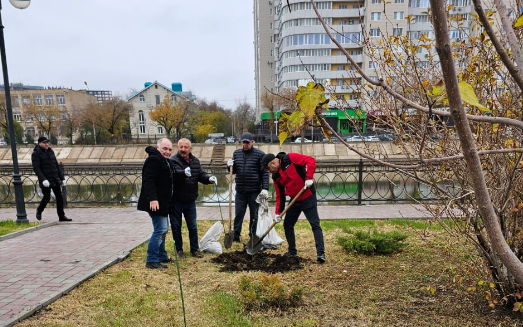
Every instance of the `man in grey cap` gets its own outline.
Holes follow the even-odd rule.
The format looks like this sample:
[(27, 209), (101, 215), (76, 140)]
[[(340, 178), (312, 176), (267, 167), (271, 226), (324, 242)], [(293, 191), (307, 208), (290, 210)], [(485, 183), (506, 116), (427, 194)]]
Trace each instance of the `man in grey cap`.
[(267, 198), (268, 194), (269, 180), (268, 170), (262, 169), (262, 159), (265, 154), (263, 151), (253, 147), (255, 142), (251, 133), (246, 132), (241, 135), (242, 148), (234, 151), (233, 158), (227, 161), (227, 165), (230, 170), (231, 166), (236, 176), (235, 215), (234, 222), (234, 242), (240, 242), (242, 226), (247, 206), (249, 206), (250, 217), (249, 226), (249, 238), (256, 234), (256, 230), (258, 214), (258, 203), (255, 201), (258, 196)]

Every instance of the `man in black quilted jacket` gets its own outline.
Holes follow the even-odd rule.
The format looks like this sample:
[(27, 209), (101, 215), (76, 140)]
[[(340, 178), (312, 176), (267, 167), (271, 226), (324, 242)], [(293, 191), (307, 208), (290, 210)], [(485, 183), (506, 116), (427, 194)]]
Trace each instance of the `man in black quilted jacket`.
[(262, 169), (262, 159), (265, 154), (263, 151), (253, 147), (255, 142), (251, 133), (246, 132), (241, 135), (242, 148), (234, 151), (233, 158), (228, 160), (227, 164), (228, 168), (233, 167), (233, 171), (236, 175), (235, 215), (234, 222), (234, 242), (240, 242), (242, 226), (247, 206), (249, 206), (250, 217), (249, 226), (249, 238), (256, 234), (256, 230), (258, 215), (258, 203), (255, 201), (258, 196), (267, 198), (269, 185), (269, 176), (267, 170)]
[(36, 216), (37, 220), (42, 220), (42, 213), (49, 202), (51, 198), (51, 189), (55, 195), (56, 201), (57, 213), (60, 221), (71, 221), (73, 220), (66, 217), (64, 211), (64, 202), (61, 187), (65, 185), (66, 182), (62, 172), (58, 164), (54, 151), (49, 146), (49, 140), (43, 136), (38, 138), (38, 143), (34, 149), (31, 158), (33, 170), (38, 177), (40, 187), (43, 193), (43, 197), (37, 209)]

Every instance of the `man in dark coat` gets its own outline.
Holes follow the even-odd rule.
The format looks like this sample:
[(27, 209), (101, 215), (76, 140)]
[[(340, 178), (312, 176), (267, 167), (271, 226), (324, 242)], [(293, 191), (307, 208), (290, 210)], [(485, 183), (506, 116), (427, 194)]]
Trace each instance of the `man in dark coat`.
[(43, 197), (37, 209), (36, 216), (37, 220), (42, 220), (42, 213), (49, 202), (51, 198), (51, 189), (55, 195), (56, 201), (57, 213), (60, 221), (71, 221), (73, 220), (66, 217), (64, 211), (64, 202), (61, 187), (65, 186), (66, 182), (62, 172), (59, 166), (53, 150), (49, 146), (49, 140), (44, 136), (38, 138), (38, 143), (34, 149), (31, 158), (33, 170), (38, 177), (40, 187), (43, 193)]
[(190, 247), (190, 251), (191, 255), (198, 258), (202, 257), (199, 251), (199, 247), (197, 225), (196, 200), (198, 196), (198, 183), (206, 184), (217, 183), (216, 177), (208, 174), (202, 169), (199, 159), (191, 154), (192, 146), (190, 140), (183, 138), (178, 141), (178, 153), (170, 158), (174, 171), (174, 180), (173, 205), (169, 217), (178, 257), (184, 258), (182, 233), (181, 235), (182, 213), (185, 219), (189, 233)]
[(315, 241), (318, 262), (322, 263), (326, 262), (323, 234), (320, 224), (320, 219), (318, 214), (316, 194), (314, 186), (313, 178), (316, 167), (316, 163), (313, 157), (297, 153), (288, 153), (281, 152), (276, 155), (270, 153), (265, 155), (262, 160), (263, 166), (271, 172), (276, 193), (276, 199), (275, 222), (281, 221), (280, 215), (284, 209), (287, 195), (292, 199), (303, 189), (306, 189), (303, 193), (287, 211), (283, 224), (286, 238), (288, 243), (288, 252), (284, 255), (289, 256), (297, 255), (294, 227), (298, 219), (301, 212), (303, 212), (311, 227)]
[(265, 153), (258, 149), (253, 147), (255, 142), (251, 133), (246, 132), (241, 135), (242, 148), (234, 151), (233, 158), (228, 160), (227, 166), (233, 168), (233, 171), (236, 175), (235, 216), (234, 221), (234, 241), (240, 242), (242, 226), (247, 206), (249, 206), (250, 217), (249, 224), (249, 237), (256, 234), (256, 230), (258, 218), (258, 209), (259, 205), (256, 201), (257, 196), (267, 198), (268, 194), (269, 180), (269, 176), (267, 170), (262, 168), (262, 159)]
[(169, 158), (173, 149), (172, 144), (167, 138), (163, 138), (157, 141), (157, 148), (149, 146), (144, 150), (150, 155), (144, 162), (142, 173), (142, 186), (138, 202), (137, 209), (148, 213), (152, 220), (153, 230), (148, 246), (147, 253), (146, 267), (153, 269), (164, 269), (168, 267), (161, 263), (166, 263), (171, 261), (165, 249), (165, 240), (168, 229), (168, 215), (170, 210), (171, 200), (173, 189), (173, 178), (172, 169), (170, 165)]

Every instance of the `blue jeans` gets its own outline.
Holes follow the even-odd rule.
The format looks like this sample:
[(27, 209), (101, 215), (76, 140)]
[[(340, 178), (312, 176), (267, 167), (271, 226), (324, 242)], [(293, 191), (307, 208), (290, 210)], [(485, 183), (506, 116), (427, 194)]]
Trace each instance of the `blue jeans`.
[(246, 211), (247, 206), (249, 206), (250, 217), (249, 224), (249, 238), (256, 234), (257, 223), (258, 219), (258, 212), (259, 204), (255, 201), (259, 193), (255, 192), (241, 193), (237, 192), (235, 196), (235, 207), (234, 230), (234, 234), (235, 238), (239, 238), (241, 235), (242, 225)]
[(175, 242), (175, 246), (177, 251), (183, 251), (183, 240), (181, 232), (182, 218), (182, 213), (185, 219), (189, 233), (190, 249), (191, 253), (199, 249), (198, 236), (197, 226), (196, 219), (197, 221), (196, 206), (195, 201), (191, 202), (175, 202), (171, 211), (169, 215), (173, 236)]
[(313, 194), (301, 202), (296, 201), (293, 205), (287, 212), (284, 218), (283, 224), (286, 238), (288, 243), (288, 250), (290, 254), (297, 254), (294, 227), (298, 219), (301, 212), (303, 212), (311, 227), (313, 233), (317, 255), (324, 255), (325, 252), (323, 234), (320, 224), (320, 220), (317, 209), (317, 204), (316, 195)]
[(165, 241), (166, 235), (168, 231), (168, 221), (167, 216), (156, 215), (149, 213), (152, 220), (153, 228), (153, 232), (150, 239), (147, 250), (147, 262), (158, 262), (166, 260), (169, 258), (167, 253), (165, 249)]

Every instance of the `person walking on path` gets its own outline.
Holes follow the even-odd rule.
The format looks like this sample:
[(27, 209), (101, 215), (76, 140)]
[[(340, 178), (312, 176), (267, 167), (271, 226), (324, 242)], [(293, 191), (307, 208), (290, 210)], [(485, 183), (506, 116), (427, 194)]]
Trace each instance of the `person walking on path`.
[(171, 212), (169, 214), (173, 236), (178, 257), (185, 258), (183, 250), (183, 241), (181, 231), (182, 213), (185, 219), (189, 233), (190, 249), (191, 255), (198, 258), (202, 257), (199, 251), (197, 224), (196, 201), (198, 194), (198, 183), (207, 184), (213, 183), (217, 185), (217, 177), (206, 173), (202, 168), (199, 159), (191, 153), (192, 147), (190, 140), (183, 138), (178, 141), (178, 153), (171, 157), (170, 161), (174, 171), (174, 190), (172, 200), (173, 203)]
[(66, 217), (64, 210), (64, 202), (61, 187), (65, 186), (66, 182), (63, 174), (58, 164), (54, 151), (49, 146), (49, 140), (43, 136), (38, 138), (38, 143), (34, 149), (31, 158), (33, 170), (38, 177), (40, 187), (43, 193), (43, 197), (37, 209), (36, 214), (37, 220), (41, 220), (43, 211), (51, 198), (51, 189), (55, 195), (56, 201), (57, 213), (60, 221), (72, 221), (72, 219)]
[(144, 149), (149, 156), (145, 161), (142, 170), (142, 185), (138, 202), (137, 209), (148, 213), (152, 221), (153, 229), (148, 246), (147, 251), (146, 267), (153, 269), (165, 269), (168, 267), (161, 263), (167, 263), (171, 261), (165, 249), (165, 240), (168, 229), (168, 218), (173, 190), (173, 175), (169, 160), (173, 149), (172, 143), (167, 138), (163, 138), (157, 141), (157, 147), (149, 146)]
[(302, 211), (304, 213), (312, 229), (315, 241), (317, 260), (320, 264), (326, 262), (323, 234), (320, 224), (320, 219), (318, 214), (316, 194), (313, 181), (316, 163), (313, 157), (297, 153), (288, 153), (281, 152), (276, 155), (269, 153), (263, 156), (262, 162), (264, 169), (268, 169), (272, 173), (276, 194), (276, 199), (275, 222), (281, 221), (280, 213), (284, 210), (286, 197), (294, 198), (303, 188), (306, 188), (305, 192), (297, 199), (293, 206), (288, 209), (283, 223), (285, 234), (288, 244), (288, 252), (284, 254), (287, 256), (293, 256), (297, 255), (294, 227)]
[(235, 212), (234, 225), (234, 242), (240, 242), (242, 226), (247, 206), (249, 206), (250, 217), (249, 224), (249, 238), (256, 234), (256, 230), (258, 218), (258, 210), (259, 206), (255, 199), (259, 196), (264, 199), (268, 198), (269, 178), (267, 170), (262, 168), (262, 159), (265, 153), (253, 146), (255, 142), (251, 133), (246, 132), (241, 135), (242, 148), (234, 151), (232, 159), (227, 160), (228, 168), (232, 167), (236, 178)]

